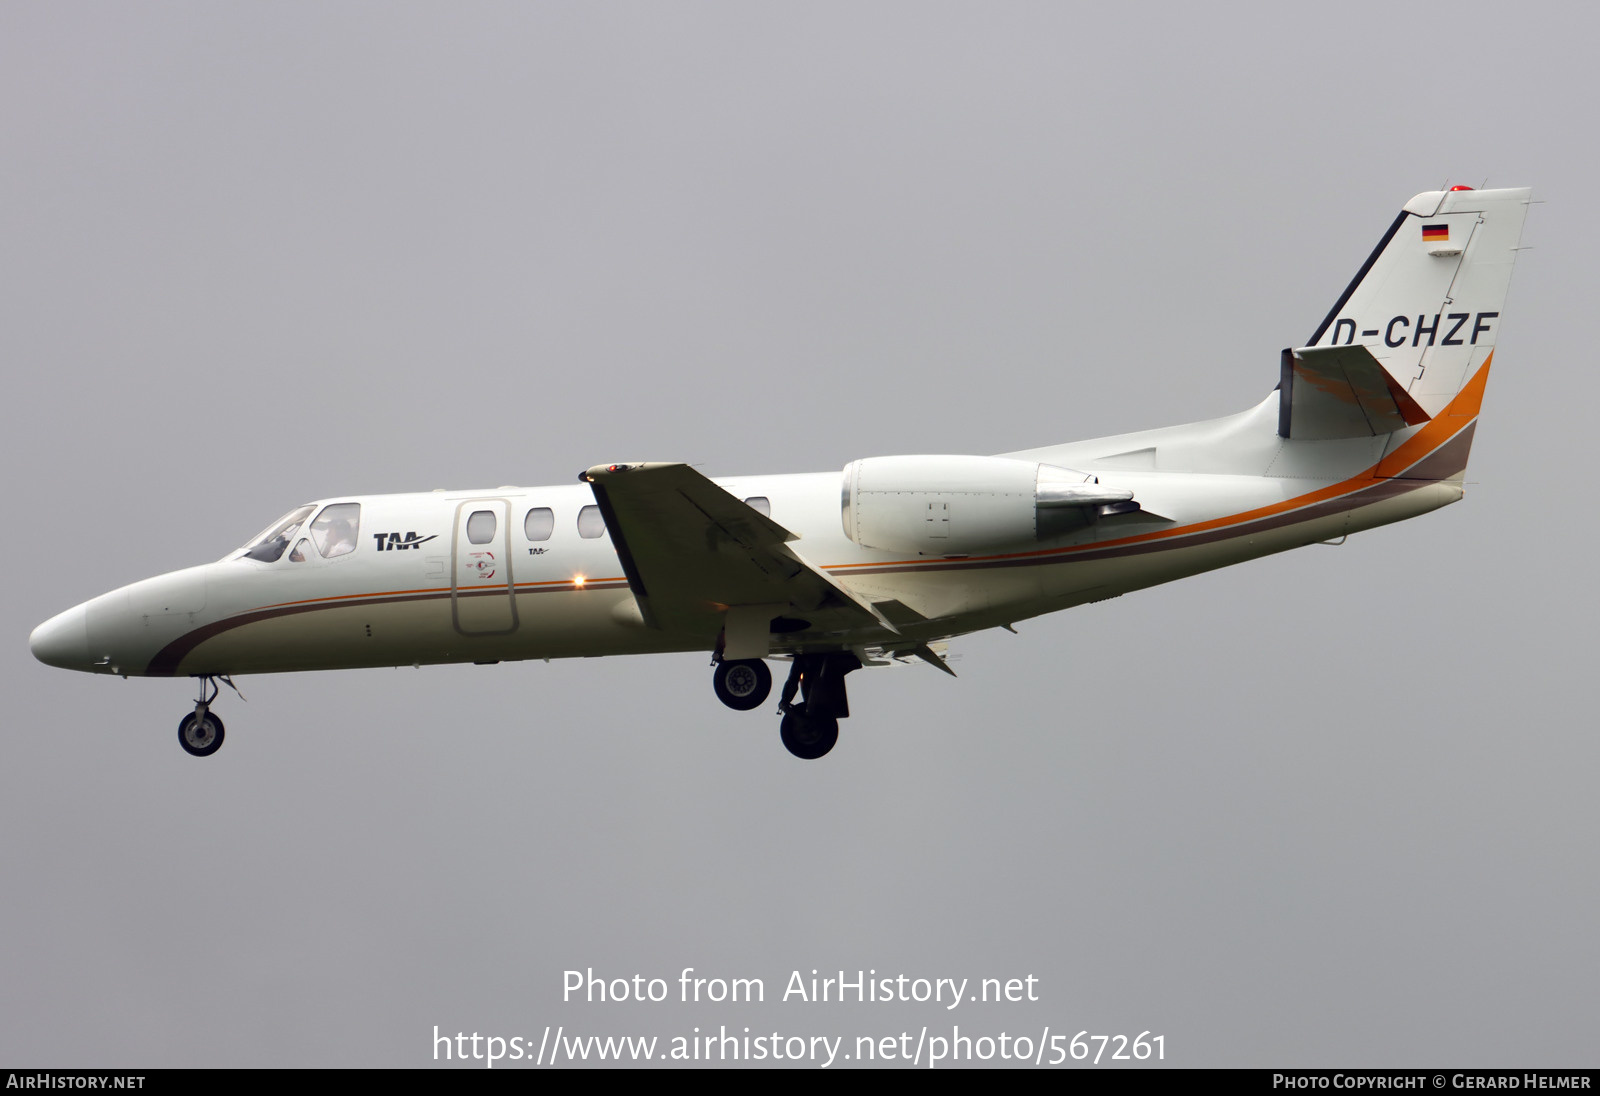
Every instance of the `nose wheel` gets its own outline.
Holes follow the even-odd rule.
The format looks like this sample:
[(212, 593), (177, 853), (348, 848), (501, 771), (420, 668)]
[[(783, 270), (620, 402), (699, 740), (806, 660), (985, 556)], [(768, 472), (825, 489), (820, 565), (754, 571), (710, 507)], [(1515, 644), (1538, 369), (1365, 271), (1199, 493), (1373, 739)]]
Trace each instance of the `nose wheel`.
[(220, 748), (224, 739), (224, 725), (218, 717), (208, 711), (200, 711), (201, 705), (197, 705), (197, 711), (184, 717), (179, 726), (178, 733), (180, 744), (187, 753), (199, 757), (209, 756)]
[[(192, 756), (203, 757), (212, 755), (222, 746), (225, 734), (223, 721), (209, 709), (219, 693), (218, 677), (209, 675), (200, 678), (199, 697), (195, 704), (195, 710), (180, 721), (178, 736), (181, 747)], [(226, 675), (219, 678), (237, 693), (237, 687)]]

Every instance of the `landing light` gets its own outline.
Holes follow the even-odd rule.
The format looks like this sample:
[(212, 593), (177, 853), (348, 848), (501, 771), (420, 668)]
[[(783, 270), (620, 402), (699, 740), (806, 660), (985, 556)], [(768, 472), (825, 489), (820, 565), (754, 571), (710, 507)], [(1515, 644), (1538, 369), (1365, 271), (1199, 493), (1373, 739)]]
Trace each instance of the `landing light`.
[(574, 576), (573, 583), (576, 588), (582, 588), (586, 582), (586, 576), (580, 574)]

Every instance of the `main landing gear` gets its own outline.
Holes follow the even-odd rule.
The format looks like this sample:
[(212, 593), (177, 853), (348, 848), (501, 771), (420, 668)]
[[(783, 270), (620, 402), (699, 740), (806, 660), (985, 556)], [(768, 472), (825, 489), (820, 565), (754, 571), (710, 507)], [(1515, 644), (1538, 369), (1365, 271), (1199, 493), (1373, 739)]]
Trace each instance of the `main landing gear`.
[[(220, 691), (218, 675), (207, 675), (199, 678), (199, 698), (196, 702), (194, 712), (184, 717), (178, 728), (179, 743), (185, 751), (193, 756), (204, 757), (215, 753), (222, 746), (224, 739), (224, 725), (220, 718), (210, 711), (210, 706)], [(220, 675), (220, 680), (238, 692), (237, 688), (226, 675)]]
[[(863, 665), (851, 652), (827, 652), (794, 655), (789, 674), (783, 687), (779, 709), (782, 714), (779, 733), (784, 746), (796, 756), (810, 761), (826, 755), (838, 741), (838, 720), (849, 716), (845, 676)], [(754, 709), (766, 701), (771, 689), (771, 673), (762, 660), (718, 660), (712, 683), (719, 699), (732, 708), (743, 711)]]
[(719, 700), (729, 707), (739, 711), (753, 710), (765, 702), (770, 694), (772, 682), (771, 674), (765, 662), (759, 659), (717, 661), (713, 678), (713, 688)]

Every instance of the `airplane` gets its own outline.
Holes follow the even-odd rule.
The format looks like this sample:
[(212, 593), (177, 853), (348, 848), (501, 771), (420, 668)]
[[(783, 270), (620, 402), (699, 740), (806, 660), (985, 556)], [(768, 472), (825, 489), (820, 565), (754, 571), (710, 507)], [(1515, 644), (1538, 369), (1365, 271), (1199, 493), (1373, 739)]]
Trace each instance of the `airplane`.
[(682, 462), (597, 463), (568, 485), (334, 497), (298, 506), (223, 559), (135, 582), (70, 608), (36, 627), (30, 651), (47, 665), (106, 675), (197, 678), (199, 697), (178, 728), (181, 747), (195, 757), (216, 753), (225, 729), (212, 704), (238, 674), (687, 651), (710, 652), (715, 696), (736, 711), (762, 707), (773, 689), (769, 660), (788, 664), (780, 696), (780, 740), (794, 756), (816, 760), (832, 750), (849, 709), (845, 676), (864, 667), (919, 660), (954, 675), (942, 650), (950, 639), (1260, 557), (1415, 517), (1459, 500), (1531, 190), (1455, 187), (1418, 194), (1408, 201), (1304, 346), (1281, 351), (1276, 389), (1252, 408), (1225, 418), (995, 455), (890, 455), (857, 459), (838, 472), (710, 479)]

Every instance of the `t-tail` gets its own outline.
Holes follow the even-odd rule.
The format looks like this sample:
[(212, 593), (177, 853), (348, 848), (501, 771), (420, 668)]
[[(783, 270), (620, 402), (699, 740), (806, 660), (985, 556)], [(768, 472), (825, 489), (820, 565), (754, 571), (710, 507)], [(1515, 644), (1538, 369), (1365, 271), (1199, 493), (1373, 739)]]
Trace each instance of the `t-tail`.
[(1278, 434), (1288, 439), (1311, 440), (1389, 435), (1378, 475), (1411, 478), (1457, 478), (1462, 474), (1502, 318), (1511, 273), (1531, 192), (1528, 188), (1485, 190), (1455, 189), (1422, 193), (1410, 199), (1305, 347), (1283, 351)]

